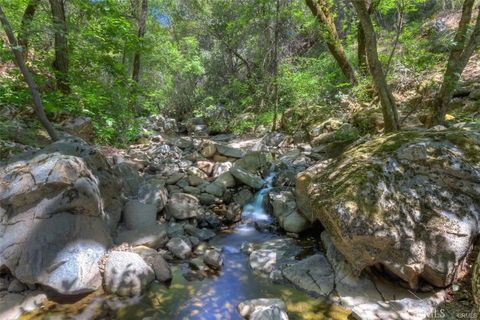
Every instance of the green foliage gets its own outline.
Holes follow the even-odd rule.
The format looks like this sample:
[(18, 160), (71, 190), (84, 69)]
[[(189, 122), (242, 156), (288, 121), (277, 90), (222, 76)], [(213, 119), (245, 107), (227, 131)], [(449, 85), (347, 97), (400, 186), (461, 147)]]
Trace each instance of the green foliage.
[(435, 43), (442, 43), (442, 46), (449, 39), (451, 35), (447, 33), (442, 35), (437, 34), (430, 37), (418, 37), (422, 30), (422, 25), (418, 23), (413, 22), (405, 26), (399, 41), (402, 43), (402, 53), (397, 57), (400, 59), (401, 63), (417, 72), (421, 72), (431, 70), (444, 63), (446, 57), (447, 51), (437, 47)]
[[(92, 117), (100, 143), (123, 146), (137, 139), (140, 133), (140, 124), (135, 118), (158, 113), (184, 120), (193, 115), (205, 118), (212, 132), (250, 132), (260, 126), (271, 128), (274, 116), (273, 111), (276, 104), (274, 87), (278, 84), (278, 118), (285, 113), (284, 129), (290, 132), (307, 129), (310, 124), (343, 111), (338, 104), (343, 95), (352, 95), (360, 102), (370, 102), (374, 94), (370, 78), (358, 75), (359, 84), (352, 88), (322, 40), (322, 29), (311, 14), (303, 1), (282, 0), (276, 26), (277, 8), (268, 0), (247, 0), (243, 1), (215, 0), (176, 1), (172, 0), (149, 0), (147, 31), (143, 40), (138, 37), (136, 0), (71, 0), (66, 3), (70, 67), (69, 74), (71, 94), (65, 95), (56, 90), (52, 62), (54, 58), (53, 31), (48, 1), (44, 1), (37, 11), (29, 31), (30, 55), (28, 63), (39, 86), (46, 111), (51, 118), (62, 119), (66, 116), (85, 115)], [(441, 8), (435, 0), (381, 0), (373, 17), (378, 35), (380, 57), (383, 63), (387, 62), (395, 34), (394, 26), (399, 10), (406, 12), (406, 23), (402, 31), (393, 64), (403, 66), (415, 73), (430, 72), (443, 65), (452, 41), (452, 33), (425, 32), (425, 22)], [(31, 104), (31, 97), (20, 75), (12, 63), (12, 54), (3, 42), (0, 48), (0, 105), (22, 109)], [(349, 2), (329, 0), (349, 61), (355, 66), (357, 58), (357, 20)], [(22, 16), (28, 0), (6, 1), (3, 6), (16, 32), (20, 30)], [(141, 54), (141, 79), (138, 84), (132, 80), (133, 57), (138, 49)], [(274, 57), (274, 32), (278, 26), (279, 34), (278, 61)], [(365, 122), (359, 134), (373, 131)], [(349, 132), (339, 140), (352, 138), (357, 133)], [(393, 67), (389, 79), (397, 77)], [(273, 71), (278, 63), (278, 75)]]
[(422, 5), (429, 0), (379, 0), (377, 7), (378, 12), (385, 15), (394, 13), (396, 11), (400, 8), (406, 13), (412, 13), (417, 11)]
[(268, 111), (258, 114), (246, 114), (244, 117), (237, 120), (232, 129), (234, 133), (240, 134), (248, 132), (252, 132), (260, 126), (264, 126), (265, 128), (269, 129), (273, 122), (273, 111)]
[(344, 142), (350, 141), (354, 141), (359, 138), (360, 134), (359, 130), (355, 127), (350, 127), (342, 129), (335, 131), (335, 140), (338, 141), (346, 141)]

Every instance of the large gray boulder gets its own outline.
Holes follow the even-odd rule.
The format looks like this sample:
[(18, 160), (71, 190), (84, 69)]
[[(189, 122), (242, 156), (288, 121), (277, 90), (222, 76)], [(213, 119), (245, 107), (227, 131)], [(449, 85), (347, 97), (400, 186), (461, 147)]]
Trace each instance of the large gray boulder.
[(294, 194), (290, 191), (272, 190), (269, 194), (269, 198), (273, 213), (277, 220), (279, 224), (285, 231), (293, 233), (300, 233), (306, 230), (311, 227), (311, 223), (304, 216), (299, 214), (297, 210)]
[(156, 278), (153, 270), (138, 254), (131, 252), (113, 251), (109, 253), (105, 266), (104, 279), (105, 290), (110, 293), (116, 294), (120, 296), (135, 296), (141, 294), (151, 282)]
[(217, 144), (216, 147), (216, 151), (221, 155), (231, 158), (242, 158), (244, 155), (245, 157), (246, 152), (240, 149), (231, 147), (226, 145)]
[(152, 204), (145, 204), (141, 202), (134, 200), (129, 200), (125, 205), (123, 215), (124, 221), (127, 228), (131, 230), (148, 228), (156, 223), (157, 209), (156, 205)]
[(198, 198), (192, 195), (184, 193), (176, 193), (172, 194), (169, 200), (165, 209), (166, 211), (166, 215), (173, 217), (176, 219), (182, 220), (196, 217), (202, 213), (202, 209), (199, 202)]
[(313, 295), (321, 297), (334, 303), (353, 310), (354, 319), (377, 320), (387, 319), (420, 320), (427, 318), (446, 297), (445, 291), (441, 290), (429, 292), (414, 292), (382, 277), (365, 272), (360, 275), (356, 275), (341, 253), (336, 249), (327, 233), (322, 232), (322, 241), (326, 252), (316, 254), (286, 266), (282, 271), (283, 277), (297, 287)]
[[(67, 213), (57, 213), (50, 218), (36, 223), (21, 243), (21, 248), (17, 266), (10, 269), (16, 278), (27, 284), (39, 283), (52, 289), (61, 294), (68, 295), (77, 295), (94, 291), (101, 286), (101, 277), (98, 262), (111, 244), (108, 229), (99, 217), (92, 217)], [(21, 231), (22, 227), (9, 230), (5, 236), (10, 239), (10, 232)]]
[(130, 198), (136, 198), (138, 194), (138, 191), (143, 182), (143, 178), (139, 174), (132, 164), (128, 162), (121, 162), (113, 166), (113, 171), (117, 176), (121, 177), (122, 188), (122, 192), (125, 197)]
[(243, 207), (244, 206), (253, 199), (254, 195), (253, 194), (250, 190), (245, 188), (246, 189), (242, 189), (238, 192), (233, 195), (233, 198), (236, 203)]
[(283, 276), (294, 285), (312, 294), (315, 294), (319, 296), (329, 297), (334, 291), (335, 279), (335, 274), (329, 262), (323, 254), (316, 254), (300, 261), (288, 267), (283, 270)]
[(0, 267), (9, 269), (16, 278), (27, 284), (38, 283), (52, 288), (61, 294), (74, 295), (95, 290), (100, 284), (97, 262), (111, 244), (108, 226), (115, 226), (120, 216), (116, 208), (121, 202), (119, 198), (120, 186), (118, 179), (112, 172), (106, 160), (99, 152), (77, 139), (68, 139), (48, 146), (40, 152), (22, 155), (0, 169), (0, 238)]
[(456, 279), (479, 231), (480, 205), (480, 130), (479, 124), (457, 129), (438, 131), (406, 131), (377, 138), (347, 150), (339, 159), (330, 163), (320, 163), (299, 175), (296, 182), (297, 205), (304, 216), (312, 221), (317, 220), (322, 223), (335, 245), (357, 273), (370, 266), (381, 265), (408, 283), (412, 288), (416, 288), (420, 277), (438, 287), (448, 286)]
[[(83, 140), (76, 138), (66, 138), (53, 143), (47, 146), (36, 154), (40, 154), (51, 155), (56, 153), (60, 155), (77, 157), (82, 159), (86, 166), (96, 179), (102, 202), (103, 215), (111, 230), (114, 231), (120, 219), (123, 206), (122, 194), (123, 182), (124, 177), (111, 167), (104, 155), (97, 149), (87, 144)], [(20, 160), (29, 161), (33, 156), (27, 154), (24, 156), (20, 156)]]
[(142, 184), (138, 190), (138, 201), (145, 204), (154, 204), (158, 212), (162, 211), (166, 204), (168, 199), (168, 193), (165, 187), (164, 188), (164, 183), (158, 182), (157, 180), (153, 180)]
[(254, 189), (260, 189), (264, 186), (264, 182), (260, 176), (249, 172), (244, 169), (238, 167), (234, 167), (230, 169), (230, 173), (239, 181), (244, 184)]
[(250, 152), (245, 154), (242, 158), (238, 160), (234, 163), (234, 167), (240, 168), (249, 172), (253, 173), (265, 169), (268, 163), (267, 161), (266, 154), (261, 152)]
[(167, 229), (166, 225), (158, 224), (156, 223), (146, 228), (130, 230), (119, 230), (115, 238), (115, 243), (119, 245), (123, 243), (127, 243), (133, 246), (145, 246), (150, 248), (157, 249), (164, 246), (168, 242)]

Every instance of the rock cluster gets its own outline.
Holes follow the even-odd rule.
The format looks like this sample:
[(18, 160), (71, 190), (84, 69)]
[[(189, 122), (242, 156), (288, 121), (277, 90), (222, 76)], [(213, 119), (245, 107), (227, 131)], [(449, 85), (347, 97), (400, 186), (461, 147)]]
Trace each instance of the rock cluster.
[[(40, 151), (32, 151), (10, 159), (0, 170), (0, 269), (9, 271), (0, 277), (0, 304), (10, 306), (16, 303), (27, 310), (44, 298), (36, 293), (39, 286), (67, 296), (86, 294), (103, 286), (106, 292), (122, 296), (142, 295), (152, 282), (169, 282), (173, 278), (171, 264), (180, 265), (185, 280), (200, 280), (209, 275), (221, 275), (226, 252), (207, 243), (218, 231), (241, 220), (243, 207), (254, 199), (265, 206), (272, 215), (276, 226), (257, 222), (256, 229), (279, 231), (275, 238), (261, 243), (245, 243), (242, 247), (252, 271), (273, 281), (291, 284), (303, 290), (352, 309), (354, 317), (361, 319), (384, 319), (395, 313), (402, 319), (420, 319), (411, 313), (429, 315), (444, 298), (443, 290), (432, 291), (433, 287), (445, 287), (455, 281), (479, 232), (480, 206), (480, 128), (476, 125), (465, 125), (450, 129), (438, 127), (428, 131), (407, 131), (375, 138), (356, 139), (356, 129), (347, 123), (331, 119), (315, 127), (309, 132), (313, 145), (290, 145), (294, 138), (280, 133), (271, 133), (249, 144), (250, 151), (231, 141), (229, 136), (209, 137), (205, 123), (197, 118), (188, 120), (184, 128), (174, 120), (156, 116), (146, 120), (144, 137), (127, 150), (111, 152), (107, 157), (81, 139), (69, 137), (49, 145)], [(243, 302), (238, 307), (239, 314), (248, 319), (288, 319), (285, 303), (277, 299), (256, 299)], [(318, 221), (326, 229), (321, 234), (323, 253), (316, 251), (307, 257), (295, 239), (305, 231), (313, 228)], [(415, 294), (382, 277), (376, 277), (378, 273), (394, 275), (414, 289), (431, 292)], [(17, 317), (19, 309), (0, 309), (0, 316)], [(280, 150), (277, 158), (268, 160), (265, 151)], [(276, 176), (267, 175), (273, 162)], [(173, 135), (180, 131), (188, 132), (186, 136)]]
[[(10, 284), (12, 293), (26, 285), (39, 284), (64, 295), (79, 295), (96, 290), (103, 284), (107, 291), (121, 295), (137, 295), (154, 279), (164, 282), (172, 277), (167, 260), (191, 258), (198, 245), (212, 238), (216, 234), (209, 229), (219, 229), (223, 223), (233, 223), (240, 219), (241, 207), (233, 201), (240, 198), (244, 204), (252, 194), (245, 196), (251, 180), (257, 181), (257, 187), (263, 185), (261, 174), (267, 164), (264, 154), (256, 153), (248, 154), (243, 150), (226, 145), (183, 137), (170, 138), (153, 135), (146, 150), (144, 145), (137, 145), (125, 153), (106, 156), (79, 138), (67, 138), (52, 144), (37, 152), (24, 153), (19, 157), (11, 159), (0, 171), (0, 218), (2, 230), (0, 248), (0, 265), (8, 269), (15, 280)], [(222, 253), (214, 248), (203, 253), (205, 264), (214, 269), (221, 269), (223, 262)], [(109, 251), (115, 245), (127, 244), (131, 249), (146, 247), (158, 254), (139, 255), (133, 252)], [(175, 131), (175, 126), (169, 121), (159, 118), (155, 128), (158, 132)], [(243, 171), (249, 178), (240, 180), (230, 172), (235, 168)]]

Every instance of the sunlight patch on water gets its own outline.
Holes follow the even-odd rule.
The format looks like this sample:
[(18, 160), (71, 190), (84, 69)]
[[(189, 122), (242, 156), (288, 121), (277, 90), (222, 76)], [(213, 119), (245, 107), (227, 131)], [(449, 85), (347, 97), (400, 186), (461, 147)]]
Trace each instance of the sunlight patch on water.
[(237, 234), (244, 235), (250, 235), (256, 233), (257, 231), (253, 225), (250, 225), (244, 224), (237, 227), (234, 232)]
[(232, 246), (228, 246), (228, 245), (223, 247), (223, 252), (227, 253), (232, 254), (240, 253), (241, 251), (240, 249)]

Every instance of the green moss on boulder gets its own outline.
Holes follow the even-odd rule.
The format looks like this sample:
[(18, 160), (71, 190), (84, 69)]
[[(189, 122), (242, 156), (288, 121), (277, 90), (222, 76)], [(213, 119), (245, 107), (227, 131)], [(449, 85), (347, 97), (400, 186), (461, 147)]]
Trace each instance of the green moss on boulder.
[(297, 202), (300, 212), (311, 221), (319, 220), (329, 233), (334, 243), (358, 273), (366, 267), (380, 264), (407, 282), (414, 288), (421, 277), (439, 287), (449, 285), (455, 278), (478, 232), (478, 222), (480, 215), (480, 124), (470, 124), (462, 127), (440, 130), (407, 131), (382, 136), (348, 149), (337, 159), (321, 162), (297, 176), (296, 187)]

